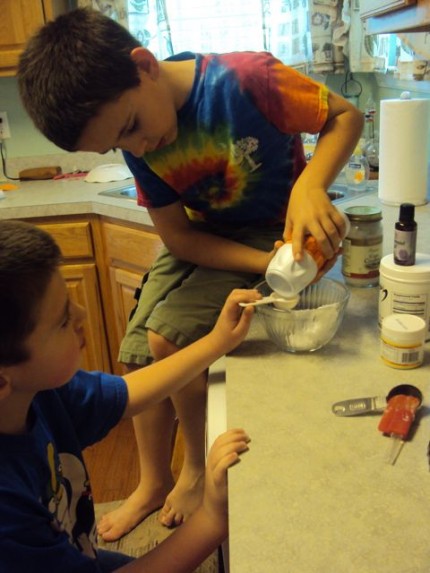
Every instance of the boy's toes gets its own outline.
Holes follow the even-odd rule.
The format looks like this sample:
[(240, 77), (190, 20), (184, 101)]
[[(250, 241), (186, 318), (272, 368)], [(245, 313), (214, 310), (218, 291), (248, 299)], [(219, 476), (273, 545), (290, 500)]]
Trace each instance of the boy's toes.
[(99, 535), (101, 535), (111, 528), (111, 524), (109, 518), (108, 519), (106, 515), (103, 515), (97, 525), (97, 531)]
[(175, 513), (173, 521), (170, 526), (171, 527), (173, 527), (178, 526), (182, 524), (184, 520), (184, 517), (182, 513)]
[(180, 512), (176, 512), (172, 507), (165, 504), (165, 505), (160, 512), (159, 516), (159, 520), (161, 524), (167, 527), (174, 527), (181, 524), (183, 521), (183, 516)]

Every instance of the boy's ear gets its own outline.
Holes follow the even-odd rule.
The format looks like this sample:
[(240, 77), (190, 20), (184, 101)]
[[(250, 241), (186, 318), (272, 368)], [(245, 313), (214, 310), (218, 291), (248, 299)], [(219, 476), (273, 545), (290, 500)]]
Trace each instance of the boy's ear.
[(140, 71), (146, 72), (153, 80), (157, 79), (159, 72), (159, 62), (155, 57), (150, 51), (143, 47), (138, 47), (133, 49), (130, 55), (132, 59)]
[(6, 373), (6, 369), (0, 367), (0, 401), (1, 401), (6, 398), (11, 394), (12, 390), (12, 384), (10, 376)]

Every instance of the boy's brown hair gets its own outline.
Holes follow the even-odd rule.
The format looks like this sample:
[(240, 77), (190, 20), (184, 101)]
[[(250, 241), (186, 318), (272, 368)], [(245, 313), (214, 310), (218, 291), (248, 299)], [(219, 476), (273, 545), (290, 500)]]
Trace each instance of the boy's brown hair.
[(53, 274), (61, 262), (61, 251), (52, 237), (46, 232), (39, 228), (25, 222), (13, 220), (0, 220), (0, 367), (21, 363), (30, 357), (25, 345), (26, 340), (36, 326), (40, 304)]
[(139, 85), (140, 81), (137, 68), (130, 55), (132, 50), (141, 45), (124, 27), (97, 11), (85, 8), (81, 8), (62, 15), (42, 27), (30, 40), (20, 58), (17, 75), (20, 94), (25, 107), (35, 125), (45, 136), (59, 147), (69, 151), (76, 151), (78, 141), (90, 119), (97, 115), (103, 105), (117, 99), (127, 90)]

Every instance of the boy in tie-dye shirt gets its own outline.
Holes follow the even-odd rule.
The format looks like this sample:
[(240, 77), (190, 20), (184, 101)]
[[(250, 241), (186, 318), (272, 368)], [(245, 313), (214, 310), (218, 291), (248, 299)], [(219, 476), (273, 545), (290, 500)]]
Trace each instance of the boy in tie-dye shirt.
[[(332, 265), (345, 230), (344, 220), (328, 198), (327, 190), (354, 149), (362, 129), (362, 115), (355, 107), (320, 84), (282, 64), (269, 53), (194, 54), (186, 52), (160, 62), (121, 26), (93, 11), (76, 10), (45, 26), (31, 41), (21, 59), (18, 76), (23, 101), (39, 130), (63, 149), (101, 152), (120, 147), (136, 179), (139, 205), (145, 206), (166, 247), (144, 280), (137, 305), (120, 350), (120, 359), (130, 370), (173, 353), (210, 331), (228, 293), (235, 287), (246, 288), (261, 279), (278, 245), (291, 238), (295, 255), (300, 260), (305, 235), (313, 234)], [(105, 540), (117, 539), (160, 506), (160, 521), (167, 526), (179, 524), (193, 512), (201, 497), (203, 481), (206, 386), (207, 374), (203, 373), (172, 399), (134, 419), (140, 458), (141, 482), (134, 493), (116, 512), (106, 515), (99, 525), (99, 532)], [(184, 463), (179, 479), (174, 485), (170, 467), (170, 448), (175, 416), (179, 419), (184, 439)], [(319, 134), (314, 156), (306, 165), (301, 139), (301, 132)]]

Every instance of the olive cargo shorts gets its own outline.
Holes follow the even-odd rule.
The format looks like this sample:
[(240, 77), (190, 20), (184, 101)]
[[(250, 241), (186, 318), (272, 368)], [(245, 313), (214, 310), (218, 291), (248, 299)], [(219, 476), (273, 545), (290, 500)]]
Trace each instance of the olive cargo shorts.
[[(211, 330), (229, 293), (235, 288), (251, 288), (262, 279), (261, 275), (249, 273), (219, 270), (203, 267), (176, 259), (165, 247), (144, 279), (138, 303), (132, 314), (119, 351), (119, 361), (126, 364), (147, 365), (153, 360), (148, 346), (147, 329), (155, 331), (179, 347), (184, 347), (205, 335)], [(216, 234), (265, 251), (271, 251), (275, 241), (282, 238), (283, 225), (264, 227), (244, 227), (236, 230), (228, 229), (216, 229)]]

